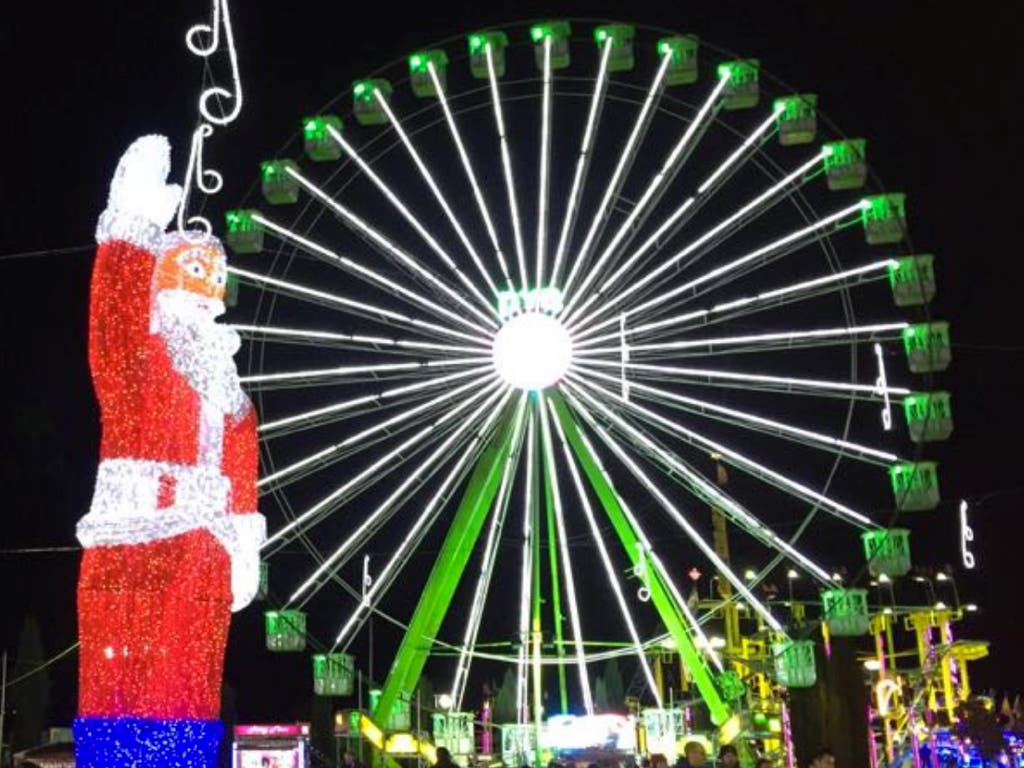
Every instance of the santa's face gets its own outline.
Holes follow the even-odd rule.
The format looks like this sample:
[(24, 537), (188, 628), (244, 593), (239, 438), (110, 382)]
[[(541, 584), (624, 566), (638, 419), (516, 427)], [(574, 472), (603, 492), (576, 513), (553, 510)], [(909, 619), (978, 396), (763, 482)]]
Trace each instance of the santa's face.
[(164, 290), (183, 290), (203, 298), (212, 299), (219, 302), (224, 299), (227, 272), (224, 254), (219, 248), (206, 244), (194, 244), (186, 242), (169, 247), (160, 257), (157, 264), (155, 279), (155, 287), (157, 292)]

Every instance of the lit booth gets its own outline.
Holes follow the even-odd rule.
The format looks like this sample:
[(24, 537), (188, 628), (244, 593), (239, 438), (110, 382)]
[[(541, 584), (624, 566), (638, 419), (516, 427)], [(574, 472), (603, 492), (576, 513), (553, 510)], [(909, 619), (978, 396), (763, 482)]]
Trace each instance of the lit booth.
[(232, 768), (309, 768), (309, 739), (310, 727), (308, 723), (268, 724), (239, 725), (234, 728), (234, 739), (232, 747)]

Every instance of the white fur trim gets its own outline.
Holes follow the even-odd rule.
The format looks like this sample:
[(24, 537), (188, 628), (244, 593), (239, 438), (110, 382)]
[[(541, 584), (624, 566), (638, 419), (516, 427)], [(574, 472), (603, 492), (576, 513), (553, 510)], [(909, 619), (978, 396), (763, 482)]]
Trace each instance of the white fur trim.
[(163, 229), (146, 218), (136, 214), (115, 209), (108, 208), (101, 214), (97, 223), (96, 234), (96, 241), (101, 244), (106, 242), (120, 240), (133, 244), (155, 255), (159, 253), (162, 246), (164, 235)]
[[(194, 467), (174, 463), (132, 459), (107, 459), (100, 462), (90, 512), (78, 522), (77, 537), (84, 547), (136, 544), (167, 538), (210, 524), (219, 517), (226, 516), (230, 487), (229, 480), (214, 467)], [(174, 502), (170, 507), (157, 508), (162, 476), (175, 477)]]

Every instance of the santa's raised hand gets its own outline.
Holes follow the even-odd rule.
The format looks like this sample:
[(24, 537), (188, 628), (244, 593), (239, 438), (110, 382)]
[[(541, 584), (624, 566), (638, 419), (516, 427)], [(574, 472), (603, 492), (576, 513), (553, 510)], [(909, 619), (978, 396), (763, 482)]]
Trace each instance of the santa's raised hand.
[(139, 217), (164, 229), (174, 216), (182, 194), (181, 185), (167, 183), (170, 167), (170, 145), (168, 139), (161, 135), (153, 134), (144, 136), (134, 141), (121, 157), (110, 185), (108, 200), (108, 209)]

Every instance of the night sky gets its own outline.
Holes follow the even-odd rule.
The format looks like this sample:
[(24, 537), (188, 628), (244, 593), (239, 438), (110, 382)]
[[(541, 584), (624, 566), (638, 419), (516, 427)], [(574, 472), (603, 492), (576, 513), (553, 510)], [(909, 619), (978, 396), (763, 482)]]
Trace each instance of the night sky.
[[(993, 657), (975, 666), (975, 687), (1024, 690), (1024, 667), (1017, 658), (1024, 643), (1019, 563), (1024, 490), (1020, 476), (1024, 358), (1020, 304), (1024, 267), (1014, 233), (1019, 221), (1021, 103), (1017, 22), (1011, 22), (1011, 4), (963, 4), (941, 11), (910, 2), (628, 3), (515, 2), (416, 4), (248, 2), (233, 8), (246, 96), (242, 117), (208, 147), (208, 161), (226, 175), (226, 190), (209, 204), (214, 217), (243, 198), (256, 178), (257, 165), (292, 137), (301, 118), (347, 89), (350, 82), (372, 68), (444, 37), (508, 21), (558, 16), (617, 19), (692, 32), (724, 48), (760, 58), (767, 71), (802, 90), (818, 93), (823, 110), (848, 136), (869, 136), (872, 170), (891, 188), (909, 192), (911, 229), (917, 250), (937, 253), (939, 291), (931, 313), (952, 321), (954, 364), (938, 381), (953, 392), (956, 429), (951, 443), (928, 451), (941, 461), (943, 504), (905, 520), (914, 530), (918, 563), (958, 563), (957, 500), (971, 499), (979, 569), (958, 576), (961, 596), (983, 610), (963, 626), (968, 635), (992, 640)], [(209, 13), (204, 2), (67, 3), (41, 0), (9, 4), (0, 18), (5, 146), (0, 188), (4, 218), (0, 240), (0, 325), (3, 329), (0, 462), (4, 524), (0, 538), (0, 647), (13, 651), (25, 615), (39, 618), (48, 654), (74, 643), (75, 523), (88, 507), (98, 450), (98, 418), (86, 362), (87, 295), (93, 231), (117, 157), (136, 135), (167, 133), (175, 150), (175, 176), (183, 170), (202, 69), (181, 43), (184, 31)], [(263, 655), (260, 615), (251, 607), (233, 627), (227, 677), (239, 690), (242, 717), (288, 717), (290, 704), (274, 712), (271, 690), (306, 690), (306, 665)], [(55, 720), (73, 716), (75, 663), (71, 657), (53, 667)]]

